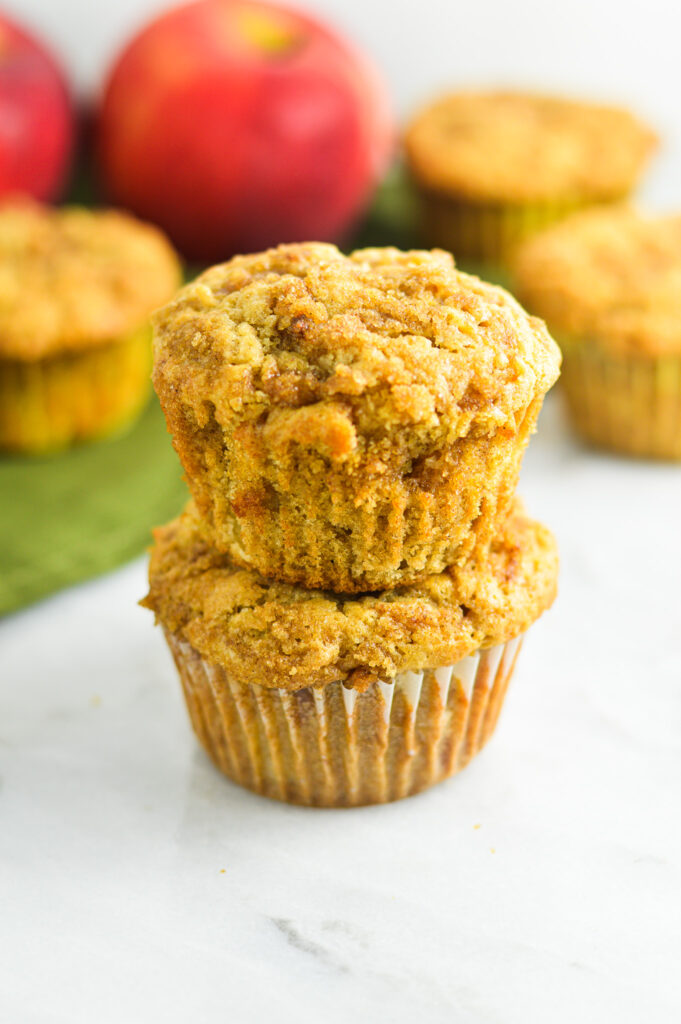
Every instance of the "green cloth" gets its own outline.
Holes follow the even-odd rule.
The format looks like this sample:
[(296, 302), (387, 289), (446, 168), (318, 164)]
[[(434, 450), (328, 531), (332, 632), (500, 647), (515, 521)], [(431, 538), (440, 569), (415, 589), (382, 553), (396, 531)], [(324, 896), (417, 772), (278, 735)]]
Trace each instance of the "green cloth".
[(84, 445), (49, 457), (0, 457), (0, 615), (16, 610), (61, 588), (106, 572), (142, 553), (151, 544), (150, 529), (178, 514), (188, 495), (158, 402), (154, 397), (138, 422), (126, 434), (109, 440)]

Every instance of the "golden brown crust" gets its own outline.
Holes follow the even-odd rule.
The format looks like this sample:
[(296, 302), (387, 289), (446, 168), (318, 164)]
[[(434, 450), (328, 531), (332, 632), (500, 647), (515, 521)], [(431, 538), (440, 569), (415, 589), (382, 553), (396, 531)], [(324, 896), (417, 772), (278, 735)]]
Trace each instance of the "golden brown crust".
[(516, 256), (514, 271), (518, 291), (531, 309), (546, 319), (552, 329), (567, 342), (572, 338), (596, 342), (609, 351), (655, 356), (681, 353), (681, 215), (658, 217), (645, 216), (627, 207), (581, 213), (524, 244)]
[(626, 110), (550, 96), (502, 91), (485, 93), (465, 92), (443, 96), (419, 114), (410, 125), (405, 140), (408, 163), (417, 181), (424, 187), (479, 201), (522, 203), (568, 197), (603, 201), (622, 197), (634, 186), (657, 142), (653, 132)]
[(0, 357), (33, 361), (47, 356), (80, 351), (115, 340), (137, 329), (155, 308), (168, 300), (180, 284), (180, 266), (176, 254), (159, 230), (118, 211), (93, 211), (77, 207), (54, 209), (19, 200), (0, 208)]
[(213, 267), (180, 291), (175, 300), (155, 314), (155, 383), (163, 401), (171, 393), (183, 396), (199, 418), (207, 405), (213, 404), (221, 422), (260, 422), (266, 416), (271, 445), (283, 449), (293, 440), (343, 461), (374, 440), (403, 429), (424, 434), (465, 435), (474, 425), (485, 430), (507, 425), (516, 410), (525, 407), (538, 392), (545, 393), (558, 376), (559, 355), (542, 322), (529, 317), (506, 291), (455, 270), (451, 256), (443, 252), (402, 252), (391, 248), (358, 250), (346, 258), (332, 244), (287, 245)]
[(165, 628), (190, 644), (205, 659), (224, 668), (233, 681), (293, 689), (341, 680), (361, 688), (377, 678), (390, 679), (398, 672), (453, 663), (476, 649), (503, 642), (523, 632), (554, 600), (557, 576), (557, 554), (551, 533), (516, 508), (484, 560), (476, 560), (402, 589), (355, 597), (314, 591), (269, 581), (251, 571), (238, 569), (205, 541), (192, 505), (180, 518), (157, 530), (150, 565), (150, 592), (143, 602)]
[(472, 524), (480, 520), (480, 532), (493, 528), (498, 502), (504, 515), (516, 479), (520, 458), (545, 393), (558, 376), (559, 352), (540, 321), (530, 318), (507, 292), (456, 271), (448, 253), (365, 249), (345, 258), (333, 245), (311, 244), (283, 246), (209, 269), (155, 317), (154, 382), (195, 500), (212, 531), (212, 542), (241, 562), (277, 578), (343, 591), (381, 588), (441, 569), (462, 554), (456, 546), (468, 541)]

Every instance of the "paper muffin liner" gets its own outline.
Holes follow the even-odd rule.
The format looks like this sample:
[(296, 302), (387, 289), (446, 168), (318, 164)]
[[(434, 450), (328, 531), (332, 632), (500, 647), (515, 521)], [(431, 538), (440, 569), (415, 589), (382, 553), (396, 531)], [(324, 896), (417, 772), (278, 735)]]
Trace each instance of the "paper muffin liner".
[(294, 691), (235, 683), (222, 668), (208, 663), (191, 646), (166, 629), (166, 637), (180, 675), (191, 723), (198, 739), (217, 767), (235, 782), (262, 795), (292, 803), (325, 807), (344, 807), (383, 803), (416, 794), (460, 771), (485, 744), (494, 730), (523, 636), (468, 656), (454, 665), (399, 674), (389, 682), (376, 682), (360, 693), (338, 682)]
[(426, 245), (440, 247), (452, 252), (458, 262), (472, 261), (485, 267), (506, 269), (513, 249), (522, 241), (573, 213), (594, 204), (577, 198), (568, 198), (521, 203), (498, 202), (480, 202), (452, 197), (444, 194), (421, 190), (421, 221), (423, 240)]
[(595, 342), (563, 339), (564, 360), (561, 381), (571, 418), (578, 433), (591, 444), (620, 453), (643, 457), (673, 460), (681, 460), (681, 356), (649, 357), (608, 352)]
[(151, 346), (150, 329), (146, 326), (130, 336), (79, 352), (30, 361), (0, 359), (0, 449), (27, 454), (57, 450), (75, 442), (115, 433), (130, 424), (142, 410), (150, 392)]
[[(486, 550), (508, 514), (514, 499), (522, 457), (544, 401), (541, 394), (518, 412), (515, 432), (503, 431), (484, 437), (466, 436), (432, 459), (427, 486), (415, 486), (414, 475), (369, 482), (358, 480), (356, 490), (334, 488), (334, 481), (323, 471), (305, 474), (297, 467), (295, 454), (281, 459), (277, 472), (260, 476), (257, 462), (250, 466), (252, 490), (247, 501), (239, 502), (240, 519), (233, 514), (236, 503), (223, 492), (191, 485), (204, 526), (206, 539), (218, 550), (227, 552), (236, 565), (255, 570), (269, 578), (313, 589), (326, 589), (341, 593), (359, 593), (402, 586), (434, 574)], [(358, 500), (358, 492), (363, 486), (368, 493)], [(292, 491), (290, 480), (295, 479), (297, 487)]]

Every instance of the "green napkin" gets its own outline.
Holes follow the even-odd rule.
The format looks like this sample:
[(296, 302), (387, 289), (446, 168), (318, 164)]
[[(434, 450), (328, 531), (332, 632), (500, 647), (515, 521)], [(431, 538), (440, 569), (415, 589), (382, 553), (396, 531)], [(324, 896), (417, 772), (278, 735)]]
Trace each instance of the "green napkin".
[(143, 552), (150, 542), (150, 529), (178, 514), (188, 495), (158, 402), (154, 397), (136, 425), (123, 436), (82, 446), (49, 457), (33, 458), (0, 457), (0, 615), (15, 610), (66, 586), (110, 570)]

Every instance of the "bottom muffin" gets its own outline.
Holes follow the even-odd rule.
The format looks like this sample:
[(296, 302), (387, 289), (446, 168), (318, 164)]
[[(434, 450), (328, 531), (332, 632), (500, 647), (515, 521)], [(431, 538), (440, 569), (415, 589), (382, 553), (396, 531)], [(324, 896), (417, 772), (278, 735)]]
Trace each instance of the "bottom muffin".
[(483, 562), (473, 561), (401, 589), (360, 596), (317, 592), (269, 581), (251, 571), (236, 568), (204, 542), (192, 507), (179, 519), (156, 531), (150, 566), (150, 593), (142, 603), (153, 610), (163, 627), (181, 677), (190, 718), (198, 738), (217, 766), (235, 781), (265, 796), (316, 806), (349, 806), (385, 802), (416, 793), (461, 769), (485, 743), (494, 729), (524, 631), (551, 604), (556, 591), (557, 557), (551, 533), (515, 509)]
[(458, 772), (481, 748), (493, 732), (521, 642), (520, 637), (466, 657), (452, 666), (400, 673), (388, 682), (376, 681), (360, 692), (339, 682), (293, 690), (233, 682), (223, 668), (208, 663), (190, 646), (169, 633), (165, 635), (178, 668), (193, 729), (212, 761), (230, 778), (255, 792), (288, 802), (319, 806), (355, 806), (391, 801), (414, 794)]

